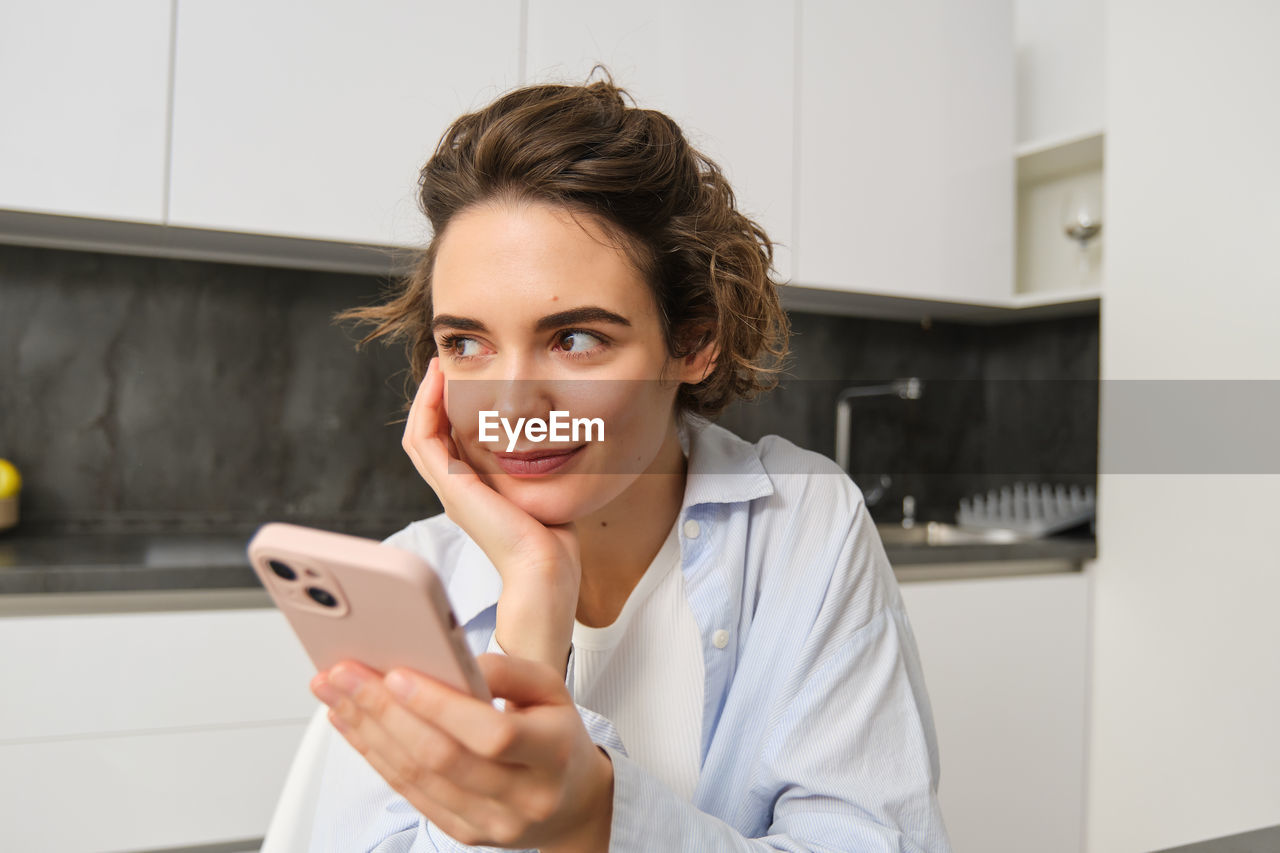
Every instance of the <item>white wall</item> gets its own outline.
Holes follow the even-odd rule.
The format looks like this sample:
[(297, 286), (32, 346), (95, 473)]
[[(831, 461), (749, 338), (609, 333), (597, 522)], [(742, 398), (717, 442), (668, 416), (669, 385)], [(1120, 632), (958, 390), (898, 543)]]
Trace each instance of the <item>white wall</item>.
[[(1100, 476), (1087, 849), (1092, 853), (1147, 851), (1280, 823), (1280, 550), (1273, 533), (1280, 515), (1280, 476), (1111, 474)], [(1107, 17), (1107, 282), (1101, 321), (1103, 392), (1100, 441), (1104, 467), (1122, 466), (1116, 436), (1126, 379), (1280, 379), (1280, 51), (1280, 4), (1263, 0), (1110, 0)], [(1197, 411), (1197, 395), (1186, 387), (1186, 406), (1151, 425), (1153, 430), (1176, 429)], [(1223, 434), (1251, 425), (1235, 411), (1220, 411), (1217, 426)], [(1251, 426), (1275, 433), (1275, 421)]]

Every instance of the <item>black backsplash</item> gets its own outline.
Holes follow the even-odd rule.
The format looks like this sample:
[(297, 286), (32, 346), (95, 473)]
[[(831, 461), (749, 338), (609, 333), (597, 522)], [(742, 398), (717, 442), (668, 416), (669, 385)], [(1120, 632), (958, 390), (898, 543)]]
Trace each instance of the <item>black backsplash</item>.
[(884, 384), (913, 377), (921, 380), (921, 396), (914, 400), (888, 395), (853, 400), (850, 471), (866, 493), (888, 474), (890, 483), (871, 513), (879, 522), (900, 520), (904, 495), (915, 497), (917, 518), (953, 520), (960, 497), (1020, 481), (1091, 485), (1096, 481), (1098, 402), (1098, 317), (1088, 316), (989, 326), (935, 323), (926, 328), (919, 323), (793, 314), (792, 367), (777, 389), (758, 402), (735, 404), (720, 421), (749, 440), (772, 433), (834, 457), (836, 399), (843, 388)]
[[(376, 299), (388, 282), (378, 277), (0, 245), (0, 457), (11, 458), (24, 474), (23, 529), (49, 531), (139, 529), (251, 529), (263, 520), (289, 520), (380, 536), (439, 510), (439, 504), (399, 447), (406, 366), (402, 352), (376, 345), (356, 352), (354, 330), (330, 323), (333, 312)], [(904, 323), (795, 313), (791, 364), (778, 389), (756, 402), (735, 404), (720, 421), (750, 440), (773, 432), (808, 448), (833, 455), (836, 394), (847, 386), (917, 376), (924, 382), (920, 400), (880, 397), (855, 400), (851, 468), (865, 490), (887, 473), (893, 481), (873, 513), (879, 521), (900, 518), (902, 495), (912, 494), (922, 518), (951, 518), (959, 496), (1015, 479), (1092, 484), (1097, 458), (1098, 317), (1091, 316), (996, 326)]]

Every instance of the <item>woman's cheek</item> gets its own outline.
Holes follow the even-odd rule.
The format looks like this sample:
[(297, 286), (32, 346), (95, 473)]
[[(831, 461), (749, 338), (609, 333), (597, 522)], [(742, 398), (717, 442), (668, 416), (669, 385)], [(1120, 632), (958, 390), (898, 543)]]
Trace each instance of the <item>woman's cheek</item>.
[(556, 408), (568, 411), (571, 418), (600, 418), (605, 425), (606, 439), (611, 431), (624, 431), (628, 430), (637, 413), (643, 411), (646, 405), (643, 392), (646, 382), (630, 380), (596, 380), (574, 383), (571, 387), (560, 387)]
[(486, 390), (483, 382), (453, 380), (446, 383), (444, 399), (444, 411), (456, 436), (469, 443), (477, 437), (479, 429), (479, 413), (483, 406), (484, 395)]
[(603, 414), (605, 425), (605, 440), (598, 449), (603, 457), (601, 467), (604, 473), (626, 475), (639, 475), (648, 469), (665, 439), (673, 410), (674, 400), (637, 395), (619, 406)]

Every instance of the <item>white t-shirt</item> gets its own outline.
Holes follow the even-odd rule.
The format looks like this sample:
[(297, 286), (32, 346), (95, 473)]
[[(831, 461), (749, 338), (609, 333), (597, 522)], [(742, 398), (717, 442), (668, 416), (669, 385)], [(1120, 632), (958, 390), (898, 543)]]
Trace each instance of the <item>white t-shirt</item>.
[(575, 702), (612, 720), (629, 756), (685, 799), (691, 801), (699, 776), (704, 682), (704, 665), (700, 632), (685, 593), (679, 541), (674, 524), (668, 537), (626, 601), (616, 621), (604, 627), (589, 627), (575, 620), (573, 630), (574, 662), (573, 685)]

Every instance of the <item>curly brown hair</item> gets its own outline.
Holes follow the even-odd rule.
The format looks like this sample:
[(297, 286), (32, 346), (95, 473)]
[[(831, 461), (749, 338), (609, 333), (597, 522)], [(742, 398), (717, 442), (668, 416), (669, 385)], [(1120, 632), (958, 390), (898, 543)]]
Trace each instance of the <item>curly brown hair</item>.
[(433, 237), (385, 303), (341, 311), (334, 320), (356, 320), (376, 326), (357, 346), (379, 338), (405, 340), (415, 389), (437, 349), (432, 330), (432, 272), (439, 243), (453, 217), (473, 205), (498, 200), (542, 201), (590, 216), (611, 234), (653, 290), (669, 355), (679, 359), (710, 343), (716, 356), (713, 369), (698, 385), (683, 384), (677, 395), (678, 409), (712, 418), (737, 397), (751, 398), (774, 385), (786, 354), (789, 324), (772, 277), (773, 244), (761, 226), (737, 210), (734, 194), (720, 167), (689, 144), (678, 125), (662, 112), (627, 105), (628, 93), (608, 80), (579, 85), (534, 85), (510, 91), (484, 108), (456, 118), (419, 174), (419, 205), (433, 227)]

